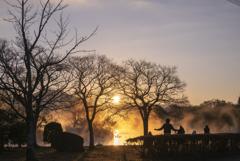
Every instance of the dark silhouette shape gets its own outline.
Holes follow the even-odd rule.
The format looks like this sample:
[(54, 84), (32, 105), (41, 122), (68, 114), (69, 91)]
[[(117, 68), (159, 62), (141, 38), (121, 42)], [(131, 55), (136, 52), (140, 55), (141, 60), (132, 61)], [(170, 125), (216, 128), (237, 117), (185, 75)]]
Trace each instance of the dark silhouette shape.
[(72, 133), (66, 132), (62, 132), (55, 136), (52, 143), (52, 147), (61, 152), (79, 152), (84, 151), (83, 142), (84, 144), (84, 139), (80, 136)]
[(169, 134), (171, 134), (171, 130), (174, 130), (175, 132), (179, 130), (174, 129), (172, 125), (173, 124), (168, 123), (170, 122), (170, 119), (166, 119), (166, 122), (161, 128), (157, 129), (153, 129), (156, 130), (160, 130), (164, 129), (164, 135)]
[(152, 136), (152, 133), (150, 132), (147, 134), (150, 136)]
[(63, 130), (61, 124), (60, 124), (56, 122), (51, 122), (47, 124), (44, 129), (43, 138), (44, 143), (52, 143), (53, 140), (56, 135), (63, 132)]
[(211, 133), (210, 132), (210, 130), (207, 124), (204, 129), (204, 133), (207, 134)]
[(180, 127), (179, 131), (178, 129), (178, 134), (184, 134), (185, 132), (184, 128), (181, 126)]

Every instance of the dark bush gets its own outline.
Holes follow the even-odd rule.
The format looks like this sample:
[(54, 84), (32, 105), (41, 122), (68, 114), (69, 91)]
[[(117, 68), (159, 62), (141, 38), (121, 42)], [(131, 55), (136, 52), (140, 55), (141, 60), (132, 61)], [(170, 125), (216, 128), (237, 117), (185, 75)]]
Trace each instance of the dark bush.
[(8, 143), (8, 136), (7, 138), (8, 128), (9, 130), (7, 123), (6, 125), (7, 118), (8, 120), (7, 114), (5, 110), (0, 109), (0, 154), (2, 150), (3, 152), (4, 146), (4, 145)]
[(4, 145), (9, 143), (10, 131), (11, 127), (15, 124), (23, 120), (15, 113), (9, 110), (1, 109), (0, 110), (0, 152), (4, 150)]
[(81, 136), (71, 133), (65, 132), (63, 132), (55, 136), (52, 143), (52, 147), (58, 150), (58, 151), (73, 152), (79, 152), (84, 151), (84, 147), (83, 146), (84, 140)]
[(52, 143), (55, 136), (60, 133), (64, 131), (63, 130), (61, 124), (54, 122), (50, 122), (52, 123), (49, 123), (45, 126), (43, 135), (43, 139), (44, 143)]
[(26, 123), (24, 122), (16, 122), (16, 123), (11, 126), (10, 126), (9, 130), (9, 134), (8, 136), (11, 144), (17, 144), (19, 148), (20, 147), (22, 146), (20, 145), (25, 145), (27, 141), (26, 130)]

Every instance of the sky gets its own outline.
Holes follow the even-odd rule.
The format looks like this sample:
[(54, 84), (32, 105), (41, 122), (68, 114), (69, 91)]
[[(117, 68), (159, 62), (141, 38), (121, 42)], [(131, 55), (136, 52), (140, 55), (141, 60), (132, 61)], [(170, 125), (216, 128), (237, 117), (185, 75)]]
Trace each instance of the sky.
[[(187, 86), (185, 90), (185, 95), (187, 95), (191, 104), (196, 105), (208, 100), (215, 99), (225, 100), (235, 103), (240, 95), (240, 6), (232, 3), (226, 0), (66, 0), (62, 3), (70, 5), (63, 11), (64, 16), (69, 16), (70, 20), (69, 25), (70, 35), (74, 35), (74, 28), (77, 28), (79, 36), (88, 36), (98, 26), (97, 33), (90, 39), (79, 46), (79, 49), (86, 50), (95, 50), (95, 53), (105, 55), (118, 63), (131, 58), (138, 60), (144, 59), (159, 64), (169, 66), (177, 66), (180, 79), (186, 82)], [(15, 32), (12, 24), (2, 19), (10, 17), (6, 13), (9, 6), (2, 0), (0, 0), (0, 38), (14, 39)], [(30, 0), (35, 6), (39, 5), (39, 0)], [(52, 19), (49, 23), (49, 28), (56, 22)], [(8, 2), (15, 3), (15, 0), (7, 0)], [(55, 16), (56, 20), (59, 14), (59, 12)], [(79, 52), (79, 56), (85, 54)], [(52, 1), (59, 2), (57, 0)]]

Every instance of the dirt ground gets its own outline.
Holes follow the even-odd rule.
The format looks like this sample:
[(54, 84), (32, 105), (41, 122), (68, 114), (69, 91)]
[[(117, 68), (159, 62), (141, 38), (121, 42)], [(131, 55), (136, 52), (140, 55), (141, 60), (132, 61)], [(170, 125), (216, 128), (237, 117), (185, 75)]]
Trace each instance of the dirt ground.
[[(38, 149), (35, 150), (36, 158), (40, 161), (122, 161), (126, 160), (131, 161), (147, 161), (158, 160), (163, 161), (160, 159), (144, 159), (140, 158), (140, 155), (139, 150), (141, 149), (137, 149), (133, 147), (121, 146), (99, 146), (92, 150), (89, 150), (86, 146), (84, 152), (59, 152), (54, 149), (55, 148), (47, 147), (42, 147)], [(8, 151), (4, 152), (0, 155), (0, 161), (25, 161), (26, 148), (12, 148)], [(232, 155), (225, 155), (219, 156), (216, 158), (193, 158), (183, 159), (184, 160), (191, 160), (198, 161), (196, 160), (207, 161), (213, 160), (216, 161), (239, 161), (240, 159), (240, 154), (236, 154)], [(172, 161), (178, 161), (183, 160), (181, 159), (176, 159)], [(163, 160), (166, 161), (171, 161), (173, 160), (167, 159)]]

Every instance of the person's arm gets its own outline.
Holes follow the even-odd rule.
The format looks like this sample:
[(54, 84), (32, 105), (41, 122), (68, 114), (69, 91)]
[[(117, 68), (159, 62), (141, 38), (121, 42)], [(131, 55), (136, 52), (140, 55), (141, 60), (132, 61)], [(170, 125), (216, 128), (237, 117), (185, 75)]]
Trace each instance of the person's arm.
[(160, 128), (158, 129), (153, 129), (156, 130), (162, 130), (163, 129), (165, 124)]
[[(174, 129), (172, 125), (171, 124), (171, 129), (174, 131), (179, 131), (175, 129)], [(179, 128), (179, 130), (180, 130), (180, 129)]]

